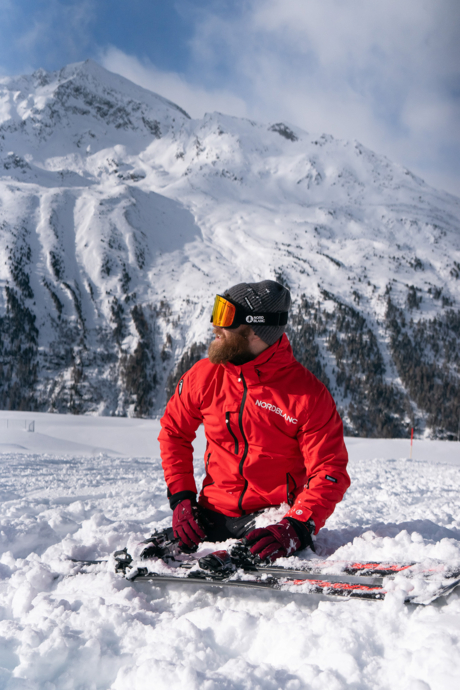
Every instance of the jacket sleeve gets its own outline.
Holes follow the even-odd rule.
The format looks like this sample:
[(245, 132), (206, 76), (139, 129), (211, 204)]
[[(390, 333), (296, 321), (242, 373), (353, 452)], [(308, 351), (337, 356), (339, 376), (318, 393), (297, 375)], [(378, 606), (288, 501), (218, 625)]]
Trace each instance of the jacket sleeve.
[(348, 460), (348, 456), (343, 437), (343, 425), (332, 397), (324, 385), (320, 384), (319, 395), (314, 397), (308, 408), (313, 408), (306, 421), (299, 429), (298, 440), (306, 468), (307, 481), (286, 516), (302, 521), (314, 520), (316, 534), (342, 499), (351, 482), (346, 469)]
[(197, 492), (193, 471), (193, 448), (192, 443), (196, 435), (196, 430), (203, 421), (194, 389), (193, 367), (181, 378), (161, 420), (162, 428), (159, 435), (160, 449), (164, 474), (169, 496), (182, 492)]

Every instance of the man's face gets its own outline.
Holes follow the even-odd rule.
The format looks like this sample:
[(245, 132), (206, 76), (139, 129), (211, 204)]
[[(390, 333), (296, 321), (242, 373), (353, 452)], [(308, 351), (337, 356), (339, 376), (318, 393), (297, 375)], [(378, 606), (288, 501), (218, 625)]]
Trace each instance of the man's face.
[(245, 325), (240, 325), (238, 328), (229, 330), (214, 326), (213, 327), (215, 338), (210, 345), (208, 351), (208, 356), (211, 363), (216, 364), (230, 362), (237, 365), (243, 364), (253, 359), (257, 356), (251, 352), (248, 336), (251, 331), (250, 327)]

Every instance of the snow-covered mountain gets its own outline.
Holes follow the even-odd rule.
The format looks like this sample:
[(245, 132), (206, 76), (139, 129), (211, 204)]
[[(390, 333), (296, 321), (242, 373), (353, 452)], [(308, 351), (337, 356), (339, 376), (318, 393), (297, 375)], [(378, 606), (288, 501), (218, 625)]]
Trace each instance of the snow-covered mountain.
[(237, 282), (276, 278), (291, 287), (295, 304), (289, 332), (297, 357), (326, 382), (336, 399), (350, 434), (402, 436), (413, 423), (419, 433), (456, 437), (460, 412), (460, 199), (432, 188), (406, 170), (357, 143), (309, 133), (284, 123), (263, 124), (215, 113), (194, 121), (180, 107), (88, 61), (51, 74), (40, 70), (30, 76), (0, 79), (0, 408), (144, 415), (160, 412), (180, 373), (205, 353), (210, 334), (209, 319), (214, 294)]

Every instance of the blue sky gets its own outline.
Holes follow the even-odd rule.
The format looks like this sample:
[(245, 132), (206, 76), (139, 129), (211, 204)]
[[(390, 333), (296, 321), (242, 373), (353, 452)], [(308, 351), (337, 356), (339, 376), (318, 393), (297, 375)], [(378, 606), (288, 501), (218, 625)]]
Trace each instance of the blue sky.
[(8, 75), (31, 72), (39, 67), (51, 70), (91, 57), (110, 69), (173, 100), (196, 117), (213, 110), (264, 121), (286, 121), (316, 133), (326, 132), (340, 138), (355, 139), (405, 166), (434, 185), (460, 195), (460, 0), (129, 0), (0, 0), (0, 74)]
[(188, 16), (191, 11), (195, 12), (206, 6), (206, 2), (185, 3), (181, 11), (180, 4), (166, 0), (78, 0), (0, 0), (1, 33), (0, 54), (0, 63), (3, 72), (9, 74), (27, 71), (40, 66), (48, 70), (58, 69), (66, 64), (98, 56), (101, 50), (112, 45), (130, 54), (149, 58), (159, 69), (182, 70), (187, 61), (188, 50), (187, 43), (192, 37), (193, 25)]

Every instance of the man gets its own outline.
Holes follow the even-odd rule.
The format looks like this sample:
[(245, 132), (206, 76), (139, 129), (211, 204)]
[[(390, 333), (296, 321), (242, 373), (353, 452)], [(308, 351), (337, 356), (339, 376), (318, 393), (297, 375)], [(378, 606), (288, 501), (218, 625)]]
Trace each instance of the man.
[[(244, 538), (252, 553), (269, 562), (312, 545), (311, 535), (318, 532), (343, 496), (350, 483), (346, 469), (347, 453), (343, 438), (343, 426), (331, 396), (324, 385), (295, 360), (285, 330), (291, 300), (289, 290), (274, 281), (266, 280), (258, 283), (240, 283), (216, 298), (212, 315), (215, 338), (209, 347), (208, 358), (201, 360), (182, 376), (161, 420), (162, 428), (159, 437), (163, 467), (173, 516), (173, 531), (183, 551), (193, 551), (201, 541), (222, 541), (232, 537)], [(192, 440), (203, 422), (207, 441), (205, 460), (206, 474), (198, 501), (193, 472)], [(255, 517), (266, 509), (288, 503), (284, 517), (278, 523), (254, 530)]]

